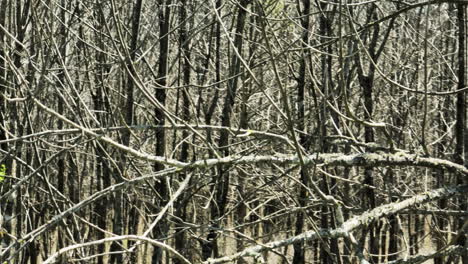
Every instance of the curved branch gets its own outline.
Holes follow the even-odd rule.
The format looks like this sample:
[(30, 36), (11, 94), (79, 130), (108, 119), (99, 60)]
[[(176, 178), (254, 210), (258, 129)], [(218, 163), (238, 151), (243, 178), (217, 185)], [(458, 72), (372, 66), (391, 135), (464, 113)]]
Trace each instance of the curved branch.
[(133, 235), (123, 235), (119, 236), (111, 237), (85, 243), (72, 245), (61, 249), (56, 252), (43, 262), (43, 264), (48, 264), (57, 262), (59, 256), (67, 252), (80, 248), (92, 246), (114, 241), (127, 240), (143, 241), (148, 243), (152, 245), (163, 249), (171, 253), (180, 260), (184, 263), (190, 264), (191, 262), (184, 257), (179, 253), (171, 247), (163, 243), (146, 237)]
[(468, 248), (461, 246), (450, 246), (442, 250), (438, 251), (437, 251), (427, 255), (423, 254), (411, 257), (405, 260), (397, 260), (389, 262), (387, 263), (390, 264), (405, 264), (422, 263), (427, 260), (432, 259), (436, 257), (450, 256), (457, 255), (467, 255), (468, 253)]
[[(286, 136), (265, 131), (247, 129), (243, 129), (235, 127), (230, 127), (211, 125), (196, 124), (192, 125), (178, 124), (173, 125), (143, 125), (121, 126), (115, 126), (103, 128), (89, 128), (90, 131), (100, 134), (117, 131), (132, 130), (155, 130), (159, 129), (176, 130), (192, 129), (197, 130), (210, 130), (227, 131), (233, 134), (237, 137), (245, 137), (249, 136), (253, 137), (264, 138), (278, 139), (290, 144), (292, 144)], [(66, 135), (79, 134), (84, 131), (80, 128), (71, 128), (67, 129), (46, 130), (30, 134), (18, 136), (14, 136), (8, 139), (0, 140), (0, 144), (26, 140), (39, 137), (51, 135)]]

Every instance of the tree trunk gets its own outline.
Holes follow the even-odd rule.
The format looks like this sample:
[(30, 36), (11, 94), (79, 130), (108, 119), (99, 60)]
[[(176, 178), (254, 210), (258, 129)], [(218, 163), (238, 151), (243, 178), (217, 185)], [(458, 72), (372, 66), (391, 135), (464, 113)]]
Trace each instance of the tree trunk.
[[(455, 151), (455, 162), (468, 168), (467, 151), (468, 153), (467, 144), (468, 138), (466, 137), (468, 128), (467, 127), (467, 116), (466, 91), (457, 93), (456, 112), (456, 119), (455, 136), (456, 140)], [(464, 89), (466, 85), (466, 44), (466, 33), (467, 35), (466, 26), (466, 4), (458, 4), (457, 7), (458, 37), (458, 84), (457, 89)], [(466, 218), (460, 217), (455, 225), (456, 229), (460, 232), (458, 241), (455, 242), (462, 247), (468, 247), (468, 240), (463, 233), (462, 228), (466, 221), (468, 221)], [(464, 211), (468, 211), (468, 203), (466, 197), (462, 197), (458, 200), (459, 206), (459, 210)], [(466, 176), (461, 175), (457, 175), (457, 184), (467, 183)], [(468, 264), (468, 255), (464, 254), (461, 258), (463, 264)]]
[[(217, 168), (218, 174), (215, 180), (216, 182), (214, 186), (216, 194), (215, 197), (215, 203), (211, 203), (211, 218), (214, 222), (214, 227), (216, 228), (220, 226), (221, 222), (218, 218), (224, 214), (228, 200), (228, 193), (230, 181), (229, 166), (220, 166)], [(227, 83), (227, 93), (224, 102), (221, 118), (221, 125), (225, 127), (230, 127), (231, 123), (232, 109), (235, 102), (238, 86), (238, 82), (241, 65), (241, 61), (233, 51), (229, 73), (231, 78)], [(237, 15), (237, 20), (234, 41), (234, 47), (242, 55), (244, 25), (246, 21), (247, 13), (246, 9), (250, 1), (246, 0), (241, 0)], [(229, 143), (229, 131), (225, 130), (221, 130), (218, 144), (223, 156), (230, 156)], [(207, 238), (212, 247), (211, 250), (216, 258), (218, 255), (218, 248), (215, 231), (211, 231)]]
[[(172, 4), (172, 0), (159, 0), (159, 9), (158, 13), (159, 19), (159, 29), (160, 33), (159, 52), (157, 80), (157, 86), (155, 96), (158, 101), (162, 106), (166, 106), (166, 92), (168, 68), (169, 44), (169, 36), (171, 12), (170, 5)], [(162, 179), (153, 186), (157, 191), (160, 198), (154, 198), (155, 203), (155, 207), (162, 207), (168, 200), (168, 188), (164, 179)], [(166, 133), (164, 129), (156, 129), (156, 143), (155, 156), (166, 156)], [(153, 232), (153, 238), (162, 238), (168, 233), (168, 225), (167, 221), (163, 219)], [(155, 121), (156, 125), (164, 125), (166, 117), (163, 109), (155, 108)], [(162, 250), (158, 247), (154, 247), (151, 263), (156, 264), (162, 263)], [(164, 169), (164, 165), (157, 163), (153, 166), (155, 171), (159, 171)]]
[[(187, 10), (189, 10), (189, 1), (185, 0), (181, 0), (181, 5), (179, 14), (180, 18), (180, 34), (179, 38), (180, 42), (180, 48), (181, 58), (179, 62), (180, 67), (182, 70), (182, 85), (184, 88), (178, 90), (182, 93), (182, 118), (186, 123), (190, 123), (190, 95), (189, 97), (191, 80), (191, 60), (190, 41), (188, 33), (190, 29), (190, 25), (187, 16)], [(187, 238), (184, 232), (181, 232), (184, 226), (176, 224), (175, 245), (176, 250), (183, 255), (188, 255), (189, 249), (187, 245)], [(183, 142), (181, 146), (180, 159), (181, 161), (186, 162), (189, 157), (189, 131), (185, 129), (182, 133), (182, 138)], [(186, 195), (182, 194), (181, 195), (178, 202), (176, 202), (176, 214), (182, 221), (186, 221), (186, 209), (187, 204), (185, 199)], [(183, 181), (186, 177), (186, 173), (181, 173), (178, 180)], [(183, 263), (179, 259), (175, 259), (174, 264), (179, 264)]]

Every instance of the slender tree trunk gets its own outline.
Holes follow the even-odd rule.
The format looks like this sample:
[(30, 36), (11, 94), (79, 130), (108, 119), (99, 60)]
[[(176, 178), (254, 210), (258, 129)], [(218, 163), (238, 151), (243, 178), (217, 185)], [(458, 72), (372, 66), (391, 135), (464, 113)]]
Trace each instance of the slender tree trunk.
[[(217, 168), (218, 174), (216, 177), (216, 182), (214, 187), (216, 191), (215, 200), (216, 202), (211, 204), (211, 219), (213, 219), (215, 228), (219, 227), (220, 223), (218, 218), (224, 214), (227, 203), (228, 193), (230, 181), (230, 174), (227, 166), (220, 166)], [(238, 83), (241, 66), (241, 60), (233, 53), (229, 73), (231, 78), (228, 82), (227, 93), (224, 101), (223, 110), (221, 117), (221, 125), (225, 127), (230, 127), (231, 123), (232, 109), (235, 102), (238, 87)], [(243, 41), (243, 35), (247, 14), (246, 8), (251, 1), (245, 0), (241, 0), (237, 15), (234, 43), (234, 48), (242, 55)], [(229, 156), (230, 152), (229, 147), (229, 131), (225, 130), (221, 130), (218, 144), (223, 156)], [(211, 245), (211, 250), (216, 258), (219, 255), (218, 250), (218, 246), (215, 233), (212, 231), (208, 235), (207, 239)]]
[[(62, 0), (61, 4), (64, 8), (61, 10), (60, 15), (63, 24), (61, 28), (60, 33), (61, 38), (59, 39), (60, 43), (58, 43), (59, 47), (60, 56), (58, 56), (59, 61), (61, 57), (62, 62), (56, 62), (60, 65), (63, 62), (64, 68), (59, 71), (58, 75), (58, 79), (57, 86), (65, 88), (67, 81), (65, 74), (65, 66), (67, 63), (67, 23), (66, 10), (68, 1)], [(67, 195), (67, 189), (70, 185), (67, 184), (67, 176), (65, 170), (65, 153), (58, 158), (57, 165), (57, 179), (58, 189), (62, 194)], [(56, 97), (57, 109), (59, 114), (66, 116), (64, 112), (64, 107), (65, 103), (62, 99), (61, 95), (57, 93)], [(66, 238), (62, 232), (57, 232), (57, 238), (58, 248), (64, 247)], [(58, 119), (57, 124), (57, 129), (63, 129), (63, 121)], [(60, 141), (63, 141), (63, 136), (59, 136)], [(65, 146), (62, 142), (61, 147)]]
[[(132, 28), (129, 53), (131, 61), (127, 62), (126, 66), (128, 70), (126, 78), (124, 82), (126, 86), (125, 92), (126, 98), (124, 112), (125, 124), (130, 127), (134, 122), (134, 87), (135, 83), (134, 79), (136, 74), (133, 63), (135, 62), (139, 33), (140, 21), (142, 5), (142, 0), (137, 0), (134, 7), (132, 17)], [(117, 191), (115, 194), (114, 204), (113, 233), (119, 235), (125, 234), (125, 226), (124, 215), (125, 205), (122, 191)], [(119, 170), (114, 172), (116, 175), (123, 174), (115, 177), (116, 182), (122, 182), (122, 178), (126, 173), (128, 164), (127, 161), (126, 153), (121, 153), (119, 165)], [(131, 134), (129, 130), (124, 130), (121, 137), (121, 141), (124, 146), (130, 146)], [(111, 263), (123, 263), (123, 254), (113, 254), (111, 257)], [(121, 250), (119, 243), (115, 242), (111, 246), (111, 251), (117, 251)]]
[[(158, 13), (159, 19), (159, 29), (160, 33), (159, 52), (157, 80), (157, 87), (155, 93), (155, 97), (162, 106), (166, 106), (166, 92), (165, 88), (167, 84), (169, 46), (169, 36), (170, 26), (171, 10), (170, 6), (173, 0), (159, 0), (159, 9)], [(154, 187), (159, 194), (159, 198), (154, 197), (155, 205), (157, 206), (163, 206), (168, 200), (168, 188), (164, 178), (161, 181), (156, 183)], [(166, 133), (164, 129), (156, 129), (156, 138), (155, 155), (160, 156), (166, 156)], [(157, 239), (165, 236), (168, 231), (168, 224), (166, 220), (161, 220), (160, 223), (153, 232), (153, 237)], [(151, 263), (156, 264), (162, 263), (163, 252), (159, 247), (154, 247)], [(164, 125), (166, 117), (163, 109), (155, 108), (155, 121), (157, 125)], [(157, 171), (164, 169), (164, 165), (158, 163), (154, 165), (154, 170)]]
[[(191, 61), (190, 40), (188, 35), (189, 29), (189, 22), (187, 18), (187, 10), (189, 10), (190, 1), (185, 0), (181, 0), (181, 5), (179, 14), (180, 18), (180, 37), (179, 35), (180, 45), (181, 61), (179, 62), (182, 69), (182, 86), (185, 86), (180, 90), (182, 93), (182, 117), (185, 122), (190, 123), (190, 95), (189, 97), (191, 78)], [(187, 255), (188, 251), (187, 243), (187, 239), (184, 232), (180, 232), (184, 226), (176, 224), (175, 247), (177, 251), (183, 255)], [(186, 162), (189, 157), (189, 134), (188, 130), (183, 130), (182, 137), (183, 142), (181, 146), (180, 159), (181, 161)], [(176, 214), (182, 221), (186, 221), (186, 215), (187, 205), (185, 197), (183, 193), (176, 204)], [(184, 172), (179, 177), (181, 181), (187, 176)], [(177, 264), (182, 263), (179, 259), (175, 259), (173, 262)]]
[[(446, 120), (450, 120), (450, 115), (446, 109), (449, 109), (452, 102), (451, 97), (444, 97), (438, 105), (438, 113), (436, 119), (438, 127), (438, 137), (442, 138), (435, 147), (435, 156), (444, 156), (447, 150), (446, 149), (450, 144), (447, 139), (443, 135), (450, 132), (450, 127), (447, 125)], [(448, 237), (446, 233), (441, 231), (447, 228), (450, 224), (450, 222), (446, 216), (439, 216), (435, 215), (432, 218), (437, 229), (437, 234), (435, 237), (436, 249), (439, 250), (443, 248), (446, 244)], [(443, 169), (434, 169), (433, 173), (435, 181), (435, 187), (440, 188), (449, 184), (447, 174)], [(450, 47), (452, 40), (444, 39), (441, 44), (446, 54), (450, 53)], [(443, 210), (447, 209), (448, 203), (448, 199), (444, 198), (437, 202), (439, 210)], [(434, 264), (446, 264), (446, 257), (440, 256), (434, 258)], [(448, 31), (452, 30), (452, 23), (448, 23), (444, 30)], [(441, 75), (441, 85), (443, 82), (444, 76), (451, 73), (446, 69), (444, 75)], [(442, 84), (439, 90), (443, 92), (448, 89)]]
[[(221, 54), (221, 33), (222, 21), (218, 21), (216, 15), (214, 15), (215, 27), (216, 27), (215, 32), (215, 83), (217, 84), (217, 88), (221, 88), (220, 82), (221, 80), (221, 73), (222, 69), (221, 62), (222, 59)], [(202, 253), (201, 251), (202, 260), (206, 260), (212, 256), (216, 235), (215, 231), (210, 231), (207, 237), (206, 241), (201, 240)], [(215, 89), (213, 97), (209, 105), (205, 110), (205, 120), (208, 125), (211, 125), (212, 118), (219, 100), (219, 89)], [(208, 129), (207, 134), (207, 141), (209, 144), (213, 144), (212, 135), (212, 131)], [(222, 10), (221, 8), (222, 4), (222, 0), (216, 0), (216, 8), (221, 15)], [(216, 174), (216, 168), (211, 169), (213, 174)], [(211, 209), (212, 219), (215, 214), (213, 209)], [(210, 153), (209, 157), (213, 157), (215, 153)]]
[[(95, 38), (98, 46), (102, 51), (96, 51), (96, 60), (100, 66), (95, 70), (96, 90), (92, 95), (94, 107), (96, 110), (96, 118), (103, 128), (109, 126), (109, 118), (111, 111), (108, 99), (109, 92), (105, 84), (105, 79), (109, 70), (103, 65), (106, 65), (106, 57), (104, 52), (106, 49), (102, 32), (104, 29), (105, 18), (100, 3), (96, 3), (97, 7), (96, 12), (97, 21)], [(94, 148), (96, 153), (96, 175), (95, 179), (97, 192), (108, 187), (111, 185), (111, 167), (107, 160), (109, 155), (107, 146), (97, 143), (96, 141)], [(95, 211), (97, 215), (97, 225), (103, 230), (107, 230), (108, 228), (109, 213), (108, 206), (111, 202), (110, 198), (105, 197), (96, 204)], [(97, 263), (102, 264), (107, 263), (107, 257), (101, 255), (97, 257)], [(97, 247), (99, 252), (103, 253), (106, 252), (105, 244), (102, 244)], [(101, 239), (105, 238), (105, 233), (101, 232), (97, 232), (97, 239)]]
[[(22, 67), (21, 58), (21, 54), (32, 50), (25, 50), (26, 34), (29, 23), (31, 8), (31, 0), (21, 2), (10, 1), (8, 5), (5, 0), (0, 6), (6, 10), (13, 8), (16, 13), (14, 19), (10, 19), (10, 26), (4, 16), (0, 24), (6, 28), (11, 28), (15, 35), (14, 51), (10, 53), (6, 52), (7, 47), (12, 43), (8, 41), (2, 42), (9, 36), (4, 36), (3, 30), (0, 30), (0, 68), (0, 93), (15, 97), (22, 95), (18, 88), (20, 80), (15, 77), (15, 71), (3, 60), (6, 57), (12, 56), (14, 67), (16, 69)], [(22, 114), (18, 107), (13, 104), (5, 105), (3, 99), (0, 99), (0, 124), (5, 127), (10, 127), (9, 132), (13, 134), (18, 133), (23, 133), (26, 131), (32, 131), (30, 121), (22, 118)], [(12, 216), (19, 211), (17, 207), (22, 207), (22, 200), (20, 198), (4, 201), (1, 206), (3, 217)], [(6, 166), (7, 170), (7, 174), (14, 175), (17, 177), (22, 177), (22, 173), (21, 166), (17, 166), (17, 161), (8, 157), (3, 162)], [(21, 235), (21, 222), (22, 216), (18, 218), (14, 217), (7, 223), (4, 222), (4, 227), (9, 234), (13, 234), (17, 231), (17, 235)], [(0, 148), (11, 153), (12, 148), (19, 150), (19, 156), (22, 157), (22, 150), (25, 144), (21, 141), (13, 145), (7, 144), (2, 144)], [(3, 236), (1, 240), (2, 244), (10, 245), (11, 241), (10, 237)], [(7, 139), (2, 126), (0, 129), (0, 140)], [(31, 248), (31, 254), (36, 255), (36, 248)], [(31, 76), (26, 76), (26, 81), (30, 82), (32, 78)], [(0, 11), (0, 16), (6, 15), (3, 11)], [(26, 112), (30, 105), (27, 105), (24, 108)], [(27, 70), (31, 70), (30, 63)], [(6, 116), (7, 111), (9, 116)]]
[[(305, 102), (306, 72), (307, 62), (309, 58), (309, 52), (307, 47), (309, 42), (309, 25), (310, 21), (309, 17), (310, 9), (310, 0), (302, 0), (303, 8), (300, 13), (302, 17), (301, 23), (302, 29), (302, 41), (303, 43), (302, 48), (303, 50), (299, 68), (297, 91), (298, 95), (297, 101), (298, 105), (298, 111), (297, 116), (298, 120), (297, 125), (299, 130), (305, 132)], [(307, 200), (308, 196), (308, 178), (306, 173), (301, 170), (300, 174), (301, 184), (299, 192), (299, 199), (298, 197), (299, 206), (304, 207), (308, 202)], [(297, 243), (293, 245), (294, 252), (293, 259), (293, 263), (297, 264), (301, 264), (305, 263), (304, 243)], [(298, 235), (304, 232), (304, 221), (305, 215), (301, 209), (296, 215), (295, 228), (295, 235)], [(308, 139), (305, 134), (300, 133), (300, 144), (307, 150), (306, 144)]]
[[(468, 168), (468, 160), (466, 159), (468, 150), (467, 145), (468, 138), (466, 137), (468, 128), (467, 127), (467, 116), (466, 92), (465, 91), (457, 93), (456, 111), (456, 118), (455, 136), (456, 140), (455, 151), (455, 162)], [(467, 47), (466, 38), (467, 31), (466, 28), (466, 4), (457, 4), (457, 10), (458, 34), (458, 89), (464, 89), (467, 83), (466, 80), (466, 45)], [(468, 247), (468, 240), (461, 230), (463, 226), (468, 220), (467, 218), (460, 217), (455, 225), (456, 229), (461, 233), (457, 242), (457, 244), (464, 247)], [(468, 211), (468, 203), (466, 197), (462, 197), (458, 199), (459, 206), (459, 210), (464, 211)], [(457, 184), (467, 183), (466, 176), (457, 175)], [(468, 264), (468, 255), (461, 256), (463, 264)]]
[[(6, 42), (5, 33), (0, 30), (0, 94), (6, 94), (7, 82), (7, 74), (6, 67), (7, 65), (5, 59), (5, 52)], [(8, 0), (4, 0), (0, 2), (0, 24), (3, 28), (7, 28), (6, 21), (6, 16), (7, 6)], [(6, 127), (6, 99), (0, 99), (0, 124), (2, 127)], [(0, 129), (0, 140), (3, 141), (7, 139), (7, 135), (5, 130)], [(9, 150), (8, 149), (8, 144), (4, 142), (0, 144), (0, 148), (5, 151)], [(9, 163), (6, 167), (8, 168)]]
[[(364, 108), (364, 120), (368, 121), (373, 118), (374, 104), (373, 92), (374, 88), (374, 78), (376, 69), (373, 63), (370, 62), (366, 74), (359, 55), (358, 53), (356, 60), (359, 83), (363, 90)], [(382, 42), (378, 47), (378, 42), (381, 37), (379, 24), (375, 25), (371, 33), (365, 32), (363, 36), (365, 38), (368, 33), (370, 40), (369, 42), (368, 53), (371, 59), (376, 63), (377, 62), (388, 37), (393, 25), (394, 20), (391, 20), (387, 30), (384, 35)], [(370, 226), (368, 230), (369, 236), (369, 241), (368, 245), (370, 253), (374, 255), (373, 260), (375, 263), (379, 263), (379, 250), (382, 249), (385, 251), (386, 244), (384, 243), (380, 246), (380, 241), (381, 225), (378, 223)], [(369, 208), (375, 208), (377, 205), (376, 196), (373, 188), (364, 188), (365, 196), (365, 200)], [(369, 186), (374, 186), (374, 173), (372, 167), (364, 167), (364, 183)], [(375, 141), (374, 128), (366, 125), (364, 128), (364, 138), (366, 143), (374, 143)], [(368, 22), (378, 19), (376, 5), (372, 4), (368, 12)]]
[[(334, 6), (332, 6), (322, 1), (319, 5), (320, 14), (319, 17), (319, 34), (321, 37), (320, 42), (325, 43), (333, 34), (333, 28), (332, 28), (334, 17), (333, 11), (329, 10), (331, 8), (336, 10)], [(333, 67), (333, 57), (326, 54), (321, 55), (321, 79), (322, 85), (321, 89), (327, 100), (332, 96), (334, 84), (332, 71)], [(332, 117), (325, 101), (322, 101), (319, 112), (319, 116), (317, 126), (319, 130), (320, 139), (320, 151), (325, 153), (330, 151), (330, 145), (326, 139), (329, 133), (328, 128), (326, 124), (328, 119)], [(323, 240), (320, 244), (320, 250), (318, 253), (321, 263), (327, 264), (336, 263), (340, 263), (338, 246), (336, 238), (331, 240)], [(334, 220), (331, 212), (329, 206), (323, 206), (321, 209), (322, 213), (320, 217), (320, 222), (325, 229), (334, 226)], [(327, 177), (325, 175), (321, 175), (321, 189), (324, 194), (329, 195), (330, 193), (330, 188)], [(325, 49), (326, 53), (331, 54), (333, 49), (332, 45), (328, 45)], [(333, 255), (337, 257), (335, 259)]]
[[(237, 170), (238, 178), (236, 186), (237, 192), (236, 196), (239, 197), (235, 200), (238, 202), (236, 213), (233, 217), (234, 218), (233, 222), (237, 224), (241, 224), (244, 222), (248, 212), (249, 206), (244, 202), (249, 195), (246, 191), (248, 188), (248, 180), (249, 176), (245, 170), (241, 169)], [(244, 80), (242, 80), (244, 84), (241, 94), (242, 101), (241, 104), (240, 115), (239, 128), (248, 130), (249, 126), (249, 106), (248, 108), (249, 99), (252, 94), (252, 82)], [(241, 227), (238, 229), (239, 233), (236, 237), (237, 247), (237, 251), (243, 250), (245, 246), (244, 240), (245, 240), (244, 234), (251, 236), (253, 238), (262, 237), (262, 224), (259, 224), (258, 228)], [(249, 40), (253, 42), (258, 36), (255, 26), (249, 27)], [(254, 45), (249, 45), (249, 53), (248, 58), (253, 58), (258, 48)], [(256, 25), (258, 21), (258, 17), (251, 16), (249, 20), (252, 25)], [(244, 264), (248, 263), (245, 259), (241, 258), (238, 262), (238, 264)], [(249, 60), (249, 67), (256, 64), (254, 60)], [(252, 207), (256, 207), (256, 205), (249, 205)], [(265, 261), (269, 261), (266, 258)]]

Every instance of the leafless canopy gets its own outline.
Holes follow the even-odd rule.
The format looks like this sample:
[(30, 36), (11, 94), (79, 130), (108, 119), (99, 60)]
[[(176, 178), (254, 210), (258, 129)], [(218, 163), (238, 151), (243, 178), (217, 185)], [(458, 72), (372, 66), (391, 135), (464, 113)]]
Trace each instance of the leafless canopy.
[(177, 263), (319, 263), (323, 264), (380, 263), (468, 263), (468, 205), (467, 48), (467, 0), (352, 1), (306, 0), (161, 0), (153, 1), (133, 0), (0, 0), (0, 263)]

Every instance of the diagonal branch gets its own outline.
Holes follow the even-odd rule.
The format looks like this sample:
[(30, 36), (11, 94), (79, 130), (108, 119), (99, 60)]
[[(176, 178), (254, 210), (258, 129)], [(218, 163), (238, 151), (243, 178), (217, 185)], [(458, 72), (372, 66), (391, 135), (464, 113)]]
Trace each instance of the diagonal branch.
[(382, 217), (391, 215), (409, 207), (426, 203), (433, 200), (450, 197), (468, 191), (468, 185), (461, 186), (455, 186), (437, 189), (413, 197), (400, 202), (392, 203), (378, 207), (374, 209), (345, 221), (341, 226), (335, 229), (320, 229), (317, 231), (308, 231), (296, 236), (289, 238), (275, 241), (262, 245), (252, 246), (232, 255), (215, 259), (210, 259), (202, 263), (208, 264), (223, 263), (232, 261), (242, 257), (255, 257), (262, 253), (276, 248), (288, 246), (297, 243), (323, 238), (331, 238), (348, 237), (350, 233), (363, 226), (365, 226), (374, 221)]

